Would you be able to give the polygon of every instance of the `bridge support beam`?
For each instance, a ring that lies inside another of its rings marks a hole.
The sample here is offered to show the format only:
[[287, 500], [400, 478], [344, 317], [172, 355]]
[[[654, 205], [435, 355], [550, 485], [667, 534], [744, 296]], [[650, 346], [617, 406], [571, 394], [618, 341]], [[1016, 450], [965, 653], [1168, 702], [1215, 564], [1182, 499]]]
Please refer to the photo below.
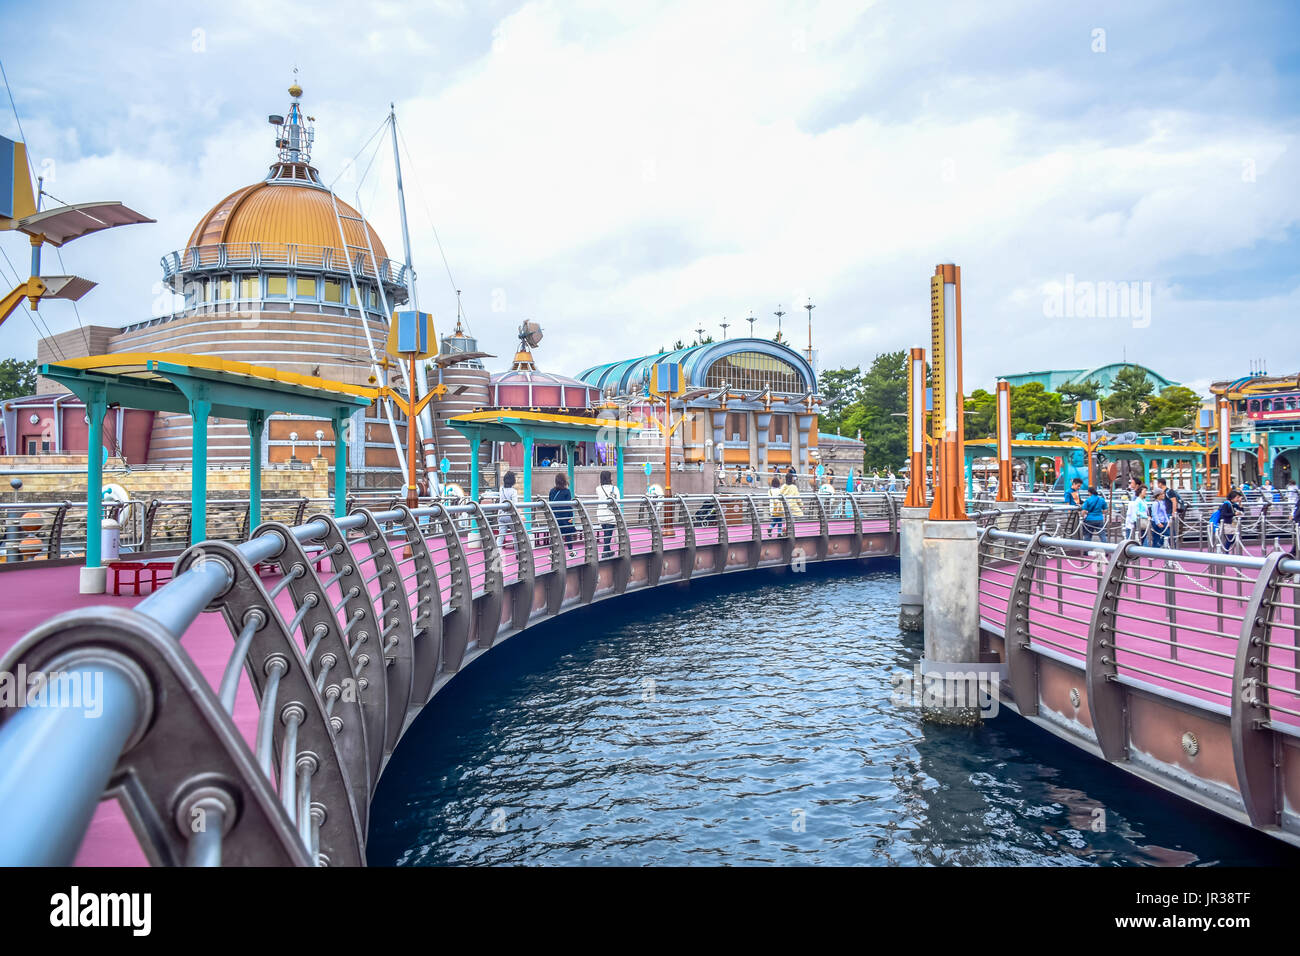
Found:
[[908, 631], [920, 631], [923, 627], [924, 570], [922, 560], [923, 529], [929, 514], [929, 507], [902, 507], [899, 522], [900, 600], [899, 627]]
[[922, 704], [923, 721], [943, 724], [974, 725], [980, 722], [980, 692], [986, 686], [980, 678], [979, 644], [978, 531], [973, 521], [934, 520], [923, 523], [921, 559], [923, 565], [924, 649], [922, 668], [926, 690]]

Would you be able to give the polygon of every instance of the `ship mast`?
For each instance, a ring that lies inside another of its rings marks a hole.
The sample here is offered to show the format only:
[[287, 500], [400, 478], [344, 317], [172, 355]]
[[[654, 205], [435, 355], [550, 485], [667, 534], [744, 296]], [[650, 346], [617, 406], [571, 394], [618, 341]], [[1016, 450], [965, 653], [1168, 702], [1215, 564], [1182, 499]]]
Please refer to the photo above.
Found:
[[[419, 311], [416, 273], [413, 267], [412, 256], [400, 161], [394, 104], [390, 102], [390, 115], [389, 119], [395, 166], [397, 194], [405, 259], [406, 275], [411, 310]], [[418, 420], [425, 472], [430, 484], [430, 493], [434, 493], [437, 481], [436, 442], [431, 406], [427, 404], [419, 414]], [[416, 362], [416, 381], [411, 383], [413, 399], [417, 387], [419, 395], [428, 395], [429, 389], [425, 362]]]

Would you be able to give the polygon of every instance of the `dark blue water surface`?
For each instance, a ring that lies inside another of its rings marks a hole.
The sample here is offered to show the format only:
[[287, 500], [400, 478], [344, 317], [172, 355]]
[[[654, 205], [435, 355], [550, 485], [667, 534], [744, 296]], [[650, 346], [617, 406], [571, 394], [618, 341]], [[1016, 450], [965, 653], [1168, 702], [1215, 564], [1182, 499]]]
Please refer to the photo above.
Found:
[[436, 697], [403, 740], [382, 779], [371, 815], [368, 856], [371, 864], [1032, 864], [1087, 865], [1298, 864], [1299, 852], [1170, 796], [1059, 741], [1007, 711], [975, 730], [923, 726], [917, 710], [892, 703], [891, 675], [915, 667], [922, 639], [897, 629], [898, 570], [886, 564], [877, 570], [811, 568], [804, 574], [762, 572], [663, 588], [572, 612], [513, 638], [478, 660]]

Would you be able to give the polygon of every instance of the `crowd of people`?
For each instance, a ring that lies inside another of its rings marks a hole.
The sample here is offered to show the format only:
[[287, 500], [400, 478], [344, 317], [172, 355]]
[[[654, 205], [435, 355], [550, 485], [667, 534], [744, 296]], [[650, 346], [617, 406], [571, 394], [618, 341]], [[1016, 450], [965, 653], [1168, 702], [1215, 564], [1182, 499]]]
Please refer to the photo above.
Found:
[[[1130, 477], [1128, 483], [1122, 537], [1152, 548], [1170, 548], [1176, 524], [1184, 520], [1188, 511], [1187, 500], [1163, 478], [1156, 479], [1154, 489], [1136, 477]], [[1085, 540], [1107, 542], [1107, 518], [1111, 506], [1095, 486], [1084, 489], [1082, 479], [1075, 477], [1064, 494], [1064, 503], [1080, 512], [1080, 534]], [[1245, 513], [1245, 495], [1244, 489], [1232, 488], [1211, 515], [1208, 523], [1217, 546], [1226, 553], [1234, 550], [1240, 531], [1240, 522]], [[1300, 540], [1300, 492], [1292, 482], [1285, 493], [1265, 481], [1260, 498], [1267, 502], [1289, 502], [1296, 537]]]
[[[1183, 494], [1158, 477], [1151, 488], [1137, 477], [1129, 477], [1121, 537], [1154, 548], [1171, 547], [1176, 525], [1185, 519], [1189, 505]], [[784, 533], [787, 511], [793, 519], [803, 517], [798, 474], [794, 467], [771, 466], [770, 473], [760, 473], [754, 466], [737, 467], [732, 471], [719, 467], [719, 484], [743, 487], [756, 491], [765, 481], [768, 487], [770, 521], [764, 534], [776, 538]], [[1293, 481], [1284, 491], [1265, 480], [1258, 489], [1232, 488], [1207, 521], [1217, 546], [1225, 552], [1235, 549], [1248, 491], [1266, 502], [1289, 502], [1297, 540], [1300, 540], [1300, 492]], [[1086, 541], [1108, 542], [1108, 519], [1112, 505], [1096, 486], [1085, 487], [1082, 479], [1075, 476], [1064, 493], [1064, 504], [1080, 512], [1079, 535]], [[602, 556], [609, 555], [617, 523], [614, 511], [621, 497], [609, 470], [600, 473], [595, 514]], [[576, 532], [567, 475], [559, 472], [548, 495], [561, 534], [572, 558]], [[809, 475], [810, 484], [821, 494], [836, 491], [834, 468], [826, 467], [821, 476]], [[519, 503], [515, 472], [504, 474], [498, 500]], [[866, 475], [861, 484], [881, 490], [898, 490], [899, 483], [892, 471], [887, 477]], [[498, 538], [505, 544], [510, 536], [509, 516], [503, 511], [498, 519]]]

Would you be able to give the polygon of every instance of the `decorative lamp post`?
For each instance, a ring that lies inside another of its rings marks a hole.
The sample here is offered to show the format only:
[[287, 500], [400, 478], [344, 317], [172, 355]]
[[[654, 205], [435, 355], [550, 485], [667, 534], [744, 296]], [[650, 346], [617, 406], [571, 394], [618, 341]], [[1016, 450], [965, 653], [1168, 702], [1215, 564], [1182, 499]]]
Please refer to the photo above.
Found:
[[998, 492], [995, 500], [1002, 502], [1010, 502], [1014, 500], [1012, 489], [1010, 399], [1010, 385], [1004, 380], [1000, 380], [997, 384], [998, 442]]
[[963, 466], [964, 458], [964, 413], [961, 347], [961, 267], [948, 263], [938, 265], [931, 280], [932, 336], [931, 364], [936, 424], [936, 487], [929, 520], [954, 521], [968, 520], [964, 508]]

